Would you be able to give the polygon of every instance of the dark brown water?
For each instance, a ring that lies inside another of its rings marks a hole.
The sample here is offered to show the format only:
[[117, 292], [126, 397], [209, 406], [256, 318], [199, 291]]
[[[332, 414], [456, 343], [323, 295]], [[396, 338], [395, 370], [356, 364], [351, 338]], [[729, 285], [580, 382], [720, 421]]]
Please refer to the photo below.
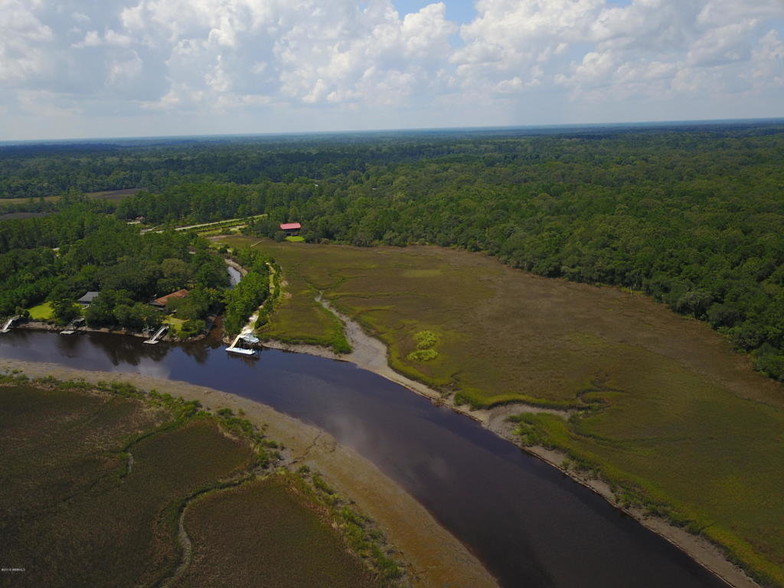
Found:
[[505, 586], [536, 587], [712, 587], [725, 585], [673, 547], [612, 507], [590, 491], [457, 413], [441, 408], [395, 384], [346, 363], [266, 349], [256, 361], [228, 356], [222, 349], [203, 346], [147, 346], [132, 337], [84, 334], [71, 337], [17, 330], [0, 337], [0, 356], [24, 360], [53, 362], [80, 369], [132, 372], [190, 382], [254, 399], [321, 428], [365, 456], [415, 496], [448, 530], [465, 543]]
[[241, 273], [232, 266], [227, 266], [227, 271], [229, 275], [230, 282], [231, 288], [237, 285], [241, 279]]

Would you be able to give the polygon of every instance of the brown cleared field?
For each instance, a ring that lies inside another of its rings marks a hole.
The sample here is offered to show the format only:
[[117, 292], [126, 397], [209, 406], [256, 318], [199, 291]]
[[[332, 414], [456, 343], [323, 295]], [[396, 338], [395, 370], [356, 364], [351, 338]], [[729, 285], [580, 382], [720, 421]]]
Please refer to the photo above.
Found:
[[285, 476], [277, 476], [228, 490], [210, 494], [190, 505], [186, 511], [185, 526], [196, 547], [186, 573], [179, 578], [175, 586], [252, 586], [257, 585], [298, 588], [302, 586], [314, 585], [346, 588], [378, 585], [358, 559], [350, 555], [342, 548], [340, 538], [329, 525], [328, 515], [319, 514], [320, 506], [306, 496]]
[[[538, 441], [561, 447], [623, 488], [624, 500], [640, 502], [720, 544], [734, 557], [763, 579], [784, 586], [784, 469], [784, 387], [752, 371], [748, 358], [733, 352], [727, 341], [701, 323], [674, 314], [643, 296], [617, 290], [542, 278], [508, 268], [485, 256], [440, 248], [358, 248], [265, 242], [262, 246], [280, 262], [285, 279], [300, 279], [323, 293], [332, 304], [388, 344], [390, 364], [399, 371], [482, 407], [516, 401], [582, 410], [569, 421], [547, 415], [525, 416]], [[428, 330], [437, 336], [434, 359], [421, 361], [409, 356], [416, 348], [415, 334]]]
[[[250, 441], [235, 428], [230, 435], [223, 428], [234, 426], [230, 417], [180, 416], [176, 405], [142, 399], [138, 393], [124, 395], [55, 381], [31, 384], [7, 379], [0, 387], [0, 445], [3, 449], [3, 466], [0, 471], [0, 558], [4, 567], [22, 570], [2, 577], [16, 586], [122, 586], [157, 585], [177, 571], [181, 557], [178, 534], [181, 507], [196, 496], [203, 496], [194, 512], [211, 520], [208, 536], [198, 535], [192, 543], [198, 557], [225, 554], [223, 539], [234, 537], [231, 549], [248, 557], [234, 562], [231, 570], [212, 570], [210, 585], [235, 585], [233, 577], [255, 577], [262, 567], [265, 577], [286, 578], [292, 573], [306, 585], [318, 585], [321, 577], [344, 579], [334, 585], [367, 585], [372, 578], [359, 559], [348, 555], [345, 541], [331, 529], [338, 524], [332, 512], [316, 518], [312, 503], [295, 497], [285, 483], [254, 483], [232, 490], [218, 489], [228, 481], [246, 479], [259, 461]], [[275, 521], [284, 513], [274, 537], [263, 533], [257, 523]], [[326, 556], [295, 551], [300, 548], [315, 549]], [[311, 566], [297, 566], [297, 559], [314, 562]], [[241, 513], [230, 499], [239, 495]], [[243, 526], [245, 534], [237, 536], [235, 525]], [[256, 489], [272, 489], [262, 496]], [[304, 487], [306, 483], [289, 475]], [[190, 582], [181, 585], [208, 585]]]
[[[115, 201], [119, 201], [140, 191], [138, 188], [95, 192], [89, 193], [85, 193], [84, 196], [91, 199], [99, 199]], [[0, 208], [3, 205], [17, 205], [40, 200], [41, 198], [6, 198], [0, 200]], [[58, 202], [63, 196], [57, 195], [41, 197], [46, 202]]]

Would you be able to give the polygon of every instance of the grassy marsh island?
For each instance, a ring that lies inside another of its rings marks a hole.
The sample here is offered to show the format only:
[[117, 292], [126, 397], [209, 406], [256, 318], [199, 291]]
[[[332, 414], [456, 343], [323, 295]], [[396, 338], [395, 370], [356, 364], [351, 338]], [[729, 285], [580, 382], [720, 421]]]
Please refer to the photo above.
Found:
[[299, 473], [283, 469], [278, 445], [227, 407], [212, 415], [200, 409], [200, 403], [153, 392], [146, 394], [126, 383], [96, 384], [4, 376], [0, 391], [4, 408], [0, 423], [5, 458], [1, 515], [3, 563], [25, 570], [16, 576], [23, 585], [71, 586], [78, 585], [215, 585], [213, 580], [250, 585], [264, 577], [281, 586], [327, 583], [334, 586], [382, 586], [408, 583], [402, 566], [388, 555], [380, 533], [307, 467]]

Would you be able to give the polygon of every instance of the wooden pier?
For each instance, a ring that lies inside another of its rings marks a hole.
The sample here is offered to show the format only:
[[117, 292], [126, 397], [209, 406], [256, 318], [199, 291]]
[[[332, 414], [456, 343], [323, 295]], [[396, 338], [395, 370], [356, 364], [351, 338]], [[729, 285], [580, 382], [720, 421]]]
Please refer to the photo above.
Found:
[[170, 328], [166, 325], [160, 327], [152, 337], [144, 341], [145, 344], [153, 345], [158, 343], [163, 334]]
[[4, 323], [2, 329], [0, 329], [0, 333], [8, 333], [11, 329], [13, 327], [13, 323], [18, 320], [22, 317], [17, 315], [10, 318]]

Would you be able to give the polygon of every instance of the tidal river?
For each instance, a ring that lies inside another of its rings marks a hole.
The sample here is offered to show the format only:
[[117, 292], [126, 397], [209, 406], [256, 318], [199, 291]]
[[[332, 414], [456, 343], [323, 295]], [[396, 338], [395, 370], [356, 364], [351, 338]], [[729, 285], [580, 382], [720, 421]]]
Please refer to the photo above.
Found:
[[0, 357], [58, 363], [75, 369], [130, 372], [190, 382], [253, 399], [322, 429], [368, 458], [424, 505], [454, 535], [469, 547], [505, 587], [696, 587], [725, 585], [674, 547], [618, 511], [590, 491], [463, 416], [435, 405], [398, 385], [344, 362], [266, 349], [256, 361], [227, 356], [221, 347], [211, 348], [203, 344], [146, 346], [138, 338], [84, 333], [69, 338], [50, 333], [15, 330], [0, 337]]

